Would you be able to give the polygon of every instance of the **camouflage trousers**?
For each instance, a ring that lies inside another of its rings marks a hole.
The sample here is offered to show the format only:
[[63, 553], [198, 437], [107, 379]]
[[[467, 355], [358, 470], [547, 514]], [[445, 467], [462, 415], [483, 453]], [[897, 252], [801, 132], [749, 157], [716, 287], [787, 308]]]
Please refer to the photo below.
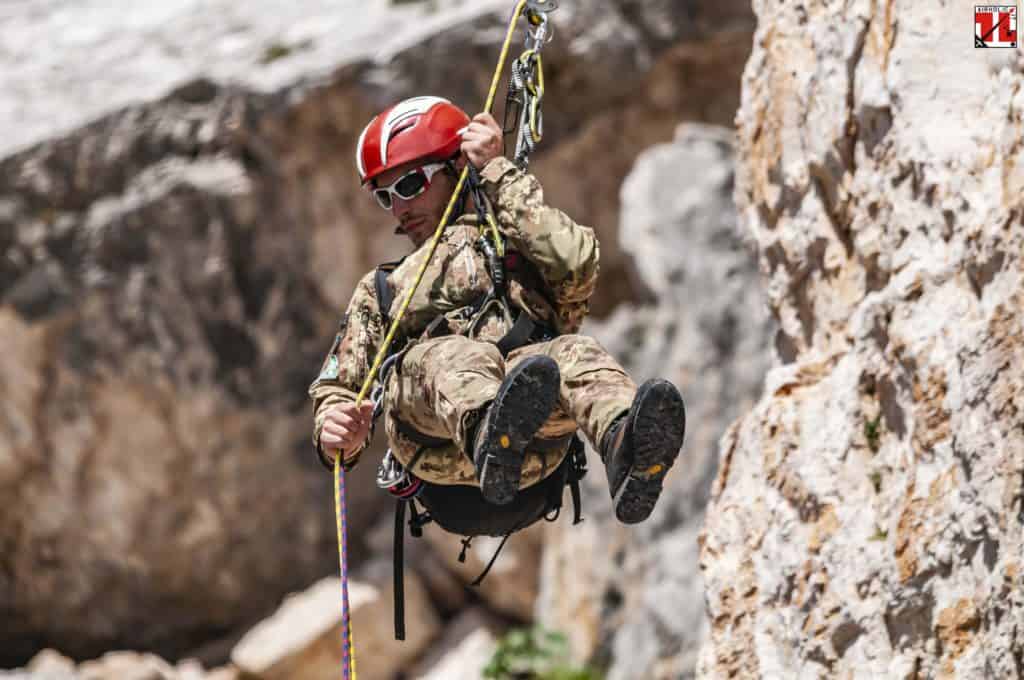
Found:
[[[637, 386], [610, 354], [594, 339], [581, 335], [563, 335], [552, 340], [518, 348], [504, 358], [493, 343], [470, 339], [460, 335], [450, 335], [418, 342], [407, 351], [397, 371], [392, 371], [387, 380], [385, 407], [385, 428], [394, 454], [406, 467], [416, 458], [412, 472], [423, 479], [440, 484], [477, 484], [474, 466], [467, 454], [467, 417], [493, 399], [506, 373], [527, 357], [544, 354], [554, 360], [562, 373], [559, 400], [551, 416], [537, 434], [542, 440], [564, 438], [579, 429], [596, 446], [613, 420], [630, 408]], [[554, 470], [564, 457], [568, 446], [567, 442], [554, 450], [526, 451], [520, 488], [532, 485]], [[403, 433], [397, 420], [425, 435], [452, 441], [447, 445], [428, 448], [417, 458], [421, 445]]]

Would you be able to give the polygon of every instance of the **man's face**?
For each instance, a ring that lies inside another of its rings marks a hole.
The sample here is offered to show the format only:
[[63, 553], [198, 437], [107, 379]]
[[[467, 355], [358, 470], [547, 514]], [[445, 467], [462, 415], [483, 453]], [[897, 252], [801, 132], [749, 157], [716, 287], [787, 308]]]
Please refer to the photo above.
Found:
[[[443, 170], [433, 174], [426, 190], [411, 199], [404, 199], [393, 193], [391, 195], [392, 204], [390, 211], [399, 222], [399, 228], [413, 243], [417, 248], [427, 241], [432, 236], [446, 209], [455, 185], [455, 179]], [[390, 185], [407, 173], [425, 165], [420, 162], [411, 162], [392, 169], [378, 176], [373, 183], [373, 188]]]

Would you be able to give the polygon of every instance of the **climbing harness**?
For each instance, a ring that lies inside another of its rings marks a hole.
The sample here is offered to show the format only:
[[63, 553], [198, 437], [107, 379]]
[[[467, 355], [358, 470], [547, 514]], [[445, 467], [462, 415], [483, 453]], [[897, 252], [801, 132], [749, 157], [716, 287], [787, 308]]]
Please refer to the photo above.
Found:
[[[491, 111], [517, 22], [524, 13], [533, 31], [527, 38], [527, 51], [520, 59], [519, 75], [525, 89], [520, 98], [523, 106], [516, 155], [517, 161], [525, 167], [526, 157], [541, 137], [540, 100], [543, 94], [543, 79], [539, 51], [547, 37], [547, 14], [558, 6], [556, 0], [517, 0], [511, 16], [484, 108], [485, 113]], [[427, 252], [413, 282], [388, 330], [356, 399], [357, 407], [366, 397], [385, 360], [392, 358], [389, 351], [403, 317], [439, 244], [441, 236], [457, 204], [464, 200], [463, 193], [473, 165], [468, 162], [460, 174], [450, 200], [430, 242]], [[345, 480], [343, 455], [335, 456], [334, 471], [336, 518], [342, 586], [342, 662], [343, 680], [356, 680], [356, 666], [349, 604]], [[427, 485], [423, 481], [415, 490], [405, 471], [398, 472], [398, 461], [393, 458], [379, 476], [389, 491], [402, 489], [406, 493], [415, 525], [414, 534], [428, 520], [417, 514], [414, 499], [423, 495]], [[505, 249], [491, 211], [484, 214], [481, 229], [489, 227], [494, 243], [495, 259], [505, 258]], [[400, 569], [396, 569], [396, 639], [404, 639], [404, 629], [399, 631], [399, 617], [401, 596]], [[475, 194], [482, 195], [478, 178], [468, 188]], [[401, 523], [396, 512], [396, 537]], [[396, 563], [401, 556], [396, 541]], [[375, 412], [381, 407], [381, 401], [375, 401]], [[523, 124], [530, 129], [524, 137]], [[560, 504], [563, 483], [558, 490]], [[542, 516], [550, 510], [546, 504]], [[569, 467], [563, 462], [567, 476]], [[565, 456], [568, 461], [576, 456]], [[578, 491], [572, 497], [577, 501]]]

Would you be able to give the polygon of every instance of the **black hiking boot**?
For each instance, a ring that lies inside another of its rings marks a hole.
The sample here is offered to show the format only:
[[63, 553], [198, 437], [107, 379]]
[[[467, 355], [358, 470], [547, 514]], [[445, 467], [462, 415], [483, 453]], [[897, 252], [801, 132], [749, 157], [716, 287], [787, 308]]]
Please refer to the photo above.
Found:
[[621, 523], [630, 524], [641, 522], [650, 516], [662, 490], [664, 478], [676, 459], [683, 442], [685, 430], [685, 409], [682, 397], [676, 387], [668, 381], [653, 378], [640, 386], [629, 411], [614, 422], [602, 439], [599, 453], [605, 465], [616, 517]]
[[471, 457], [475, 465], [482, 494], [488, 502], [499, 505], [507, 504], [513, 500], [519, 488], [525, 448], [550, 415], [557, 402], [560, 388], [560, 374], [557, 364], [547, 356], [536, 356], [525, 359], [507, 374], [475, 430], [468, 439], [472, 444]]

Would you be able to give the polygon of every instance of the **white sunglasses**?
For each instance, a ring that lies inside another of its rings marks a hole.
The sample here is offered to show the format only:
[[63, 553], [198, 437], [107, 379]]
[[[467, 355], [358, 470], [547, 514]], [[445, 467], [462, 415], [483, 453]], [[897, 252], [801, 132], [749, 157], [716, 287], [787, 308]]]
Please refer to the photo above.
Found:
[[445, 167], [446, 163], [432, 163], [414, 169], [403, 175], [390, 185], [379, 187], [374, 187], [372, 191], [379, 205], [386, 210], [391, 210], [393, 203], [392, 194], [404, 200], [409, 200], [429, 189], [431, 179], [434, 175]]

